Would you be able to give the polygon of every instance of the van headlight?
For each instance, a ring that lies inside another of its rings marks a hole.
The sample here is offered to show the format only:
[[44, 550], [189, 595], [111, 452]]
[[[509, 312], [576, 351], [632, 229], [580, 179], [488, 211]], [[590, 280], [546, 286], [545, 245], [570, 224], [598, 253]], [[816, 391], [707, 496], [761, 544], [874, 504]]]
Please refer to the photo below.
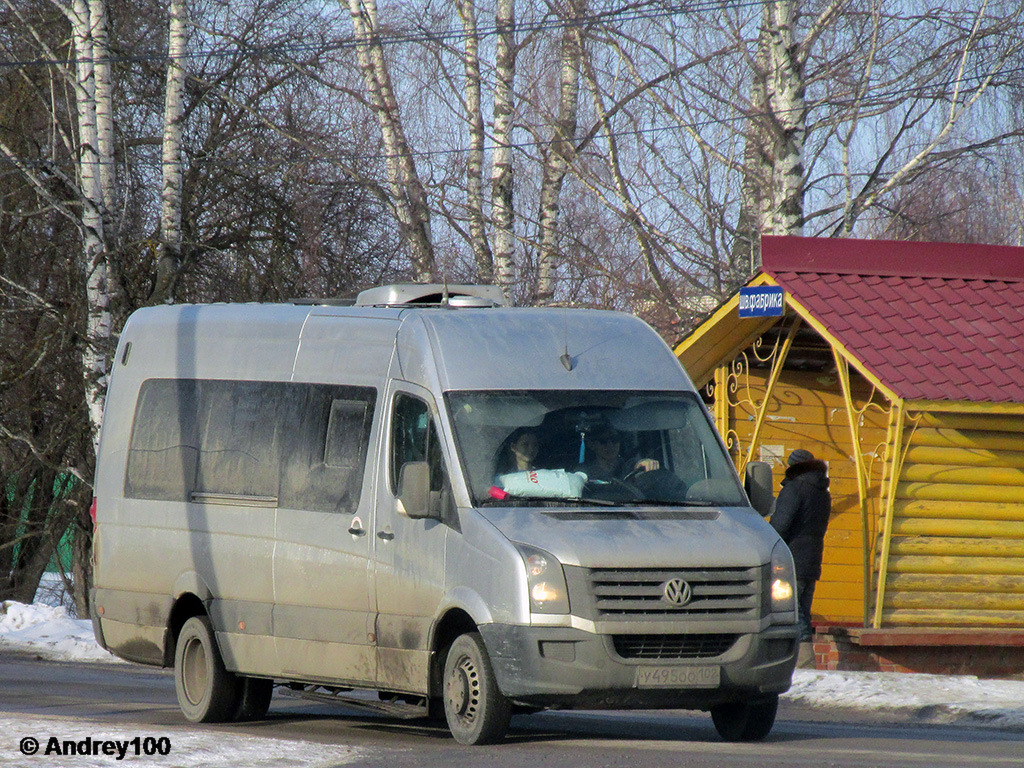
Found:
[[771, 610], [772, 614], [787, 613], [794, 614], [785, 621], [795, 621], [796, 601], [796, 583], [794, 562], [789, 548], [783, 541], [779, 541], [773, 549], [771, 561], [770, 587], [769, 591], [770, 595]]
[[520, 543], [515, 544], [525, 563], [530, 603], [532, 613], [557, 614], [569, 614], [569, 602], [566, 584], [561, 564], [553, 555], [541, 549]]

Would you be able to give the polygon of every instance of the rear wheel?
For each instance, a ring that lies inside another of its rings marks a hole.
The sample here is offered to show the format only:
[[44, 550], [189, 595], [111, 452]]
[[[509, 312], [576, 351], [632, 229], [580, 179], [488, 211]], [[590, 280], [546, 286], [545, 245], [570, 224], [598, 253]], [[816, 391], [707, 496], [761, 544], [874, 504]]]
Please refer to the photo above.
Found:
[[273, 680], [249, 677], [239, 677], [239, 691], [237, 707], [234, 719], [238, 721], [247, 721], [260, 719], [265, 716], [269, 708], [273, 692]]
[[758, 741], [764, 739], [772, 729], [775, 720], [779, 698], [777, 693], [769, 697], [751, 702], [720, 704], [711, 708], [712, 720], [720, 736], [727, 741]]
[[506, 733], [511, 715], [511, 703], [499, 690], [481, 636], [475, 632], [458, 636], [448, 651], [443, 674], [443, 692], [445, 716], [454, 739], [462, 744], [475, 745], [494, 743], [500, 741]]
[[239, 680], [234, 674], [226, 670], [216, 645], [211, 625], [207, 616], [196, 616], [187, 620], [179, 633], [175, 653], [174, 677], [178, 702], [184, 716], [191, 722], [224, 722], [234, 719], [239, 697]]

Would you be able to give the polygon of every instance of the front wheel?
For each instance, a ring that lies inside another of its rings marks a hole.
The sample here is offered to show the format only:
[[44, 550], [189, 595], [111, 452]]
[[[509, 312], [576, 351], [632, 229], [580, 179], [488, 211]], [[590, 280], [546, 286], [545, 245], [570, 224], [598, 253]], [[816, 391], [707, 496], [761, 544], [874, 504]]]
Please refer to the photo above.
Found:
[[189, 722], [225, 722], [234, 719], [239, 699], [239, 680], [234, 674], [226, 670], [216, 645], [211, 624], [207, 616], [193, 616], [185, 622], [178, 636], [175, 652], [174, 674], [176, 694], [182, 712]]
[[450, 730], [455, 740], [465, 745], [478, 745], [498, 742], [503, 738], [508, 727], [511, 715], [511, 703], [499, 690], [481, 635], [475, 632], [461, 635], [454, 641], [447, 654], [443, 676], [443, 695], [445, 716]]
[[720, 704], [711, 708], [711, 716], [716, 729], [721, 737], [727, 741], [760, 741], [768, 735], [774, 725], [779, 701], [778, 693], [752, 702]]

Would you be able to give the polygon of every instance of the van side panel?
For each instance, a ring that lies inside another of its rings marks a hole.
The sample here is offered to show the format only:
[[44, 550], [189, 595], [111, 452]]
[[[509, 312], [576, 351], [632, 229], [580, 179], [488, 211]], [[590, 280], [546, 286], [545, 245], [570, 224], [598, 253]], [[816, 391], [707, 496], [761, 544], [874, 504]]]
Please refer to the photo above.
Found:
[[252, 644], [263, 644], [261, 650], [225, 647], [229, 666], [235, 667], [236, 659], [251, 658], [258, 665], [271, 639], [272, 573], [276, 510], [272, 504], [244, 505], [125, 497], [125, 473], [137, 402], [145, 379], [237, 379], [286, 381], [290, 378], [298, 336], [309, 309], [290, 307], [241, 308], [215, 305], [150, 308], [134, 314], [123, 330], [107, 400], [96, 483], [98, 525], [95, 545], [95, 584], [100, 626], [109, 649], [128, 658], [151, 663], [163, 663], [170, 608], [182, 583], [202, 584], [210, 596], [209, 611], [217, 631], [244, 623]]

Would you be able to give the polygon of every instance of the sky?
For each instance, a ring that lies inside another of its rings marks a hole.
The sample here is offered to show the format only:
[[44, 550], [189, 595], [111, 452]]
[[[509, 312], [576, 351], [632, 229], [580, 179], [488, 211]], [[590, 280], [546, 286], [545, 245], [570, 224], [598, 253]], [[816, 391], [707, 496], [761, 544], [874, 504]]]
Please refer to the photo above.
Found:
[[[919, 722], [950, 723], [1024, 731], [1024, 681], [983, 679], [967, 676], [796, 670], [791, 690], [782, 698], [811, 708], [842, 707], [879, 713], [914, 710], [920, 713]], [[174, 755], [158, 759], [161, 768], [226, 768], [230, 766], [305, 768], [336, 766], [359, 761], [364, 752], [350, 747], [195, 730], [157, 729], [150, 734], [156, 739], [165, 734], [173, 742]], [[60, 661], [124, 663], [97, 646], [90, 621], [70, 618], [64, 608], [38, 603], [31, 605], [8, 601], [0, 603], [0, 649], [33, 652], [41, 658]], [[76, 719], [60, 719], [61, 739], [129, 740], [139, 735], [137, 724], [122, 727]], [[0, 716], [0, 740], [35, 733], [53, 733], [53, 719], [36, 716]], [[69, 764], [66, 757], [44, 754], [47, 744], [42, 737], [39, 752], [31, 761], [32, 768], [56, 768]], [[74, 757], [75, 768], [110, 767], [111, 756]], [[3, 754], [18, 748], [14, 745], [2, 744]], [[145, 765], [143, 758], [133, 757], [132, 765]]]

